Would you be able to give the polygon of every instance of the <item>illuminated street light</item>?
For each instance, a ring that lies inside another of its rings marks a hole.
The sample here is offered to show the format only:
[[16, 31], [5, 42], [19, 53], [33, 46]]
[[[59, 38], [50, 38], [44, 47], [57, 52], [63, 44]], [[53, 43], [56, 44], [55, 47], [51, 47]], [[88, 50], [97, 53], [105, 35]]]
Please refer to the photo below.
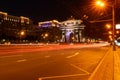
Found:
[[107, 32], [110, 34], [112, 34], [112, 31]]
[[[112, 30], [113, 34], [112, 33], [113, 43], [113, 51], [117, 50], [116, 49], [115, 44], [115, 8], [116, 4], [115, 6], [116, 0], [114, 0], [113, 4], [109, 7], [112, 7], [112, 16], [113, 26]], [[99, 7], [104, 7], [105, 3], [99, 0], [97, 2], [96, 0], [96, 5], [101, 6]]]
[[100, 1], [96, 1], [96, 5], [100, 5], [98, 6], [103, 7], [105, 6], [105, 3], [99, 0]]
[[110, 34], [109, 37], [110, 41], [113, 41], [112, 36]]
[[119, 34], [120, 32], [118, 31], [116, 31], [116, 34]]
[[45, 37], [48, 37], [48, 33], [45, 33]]
[[22, 36], [26, 33], [23, 31], [21, 31], [20, 34]]
[[45, 33], [41, 35], [44, 39], [48, 37], [49, 36], [48, 33]]
[[109, 38], [112, 39], [112, 37], [113, 36], [109, 35]]
[[21, 42], [22, 36], [26, 35], [25, 34], [25, 32], [24, 31], [20, 31], [20, 35], [19, 33], [20, 37], [20, 44]]
[[111, 28], [111, 24], [106, 24], [106, 28], [109, 29]]

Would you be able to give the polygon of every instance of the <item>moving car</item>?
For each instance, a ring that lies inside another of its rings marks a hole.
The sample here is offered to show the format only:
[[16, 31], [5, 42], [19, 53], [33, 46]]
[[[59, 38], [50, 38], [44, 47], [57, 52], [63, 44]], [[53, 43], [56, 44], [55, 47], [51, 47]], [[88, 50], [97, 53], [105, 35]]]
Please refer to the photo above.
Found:
[[120, 46], [120, 37], [119, 37], [116, 42], [116, 44], [119, 48]]

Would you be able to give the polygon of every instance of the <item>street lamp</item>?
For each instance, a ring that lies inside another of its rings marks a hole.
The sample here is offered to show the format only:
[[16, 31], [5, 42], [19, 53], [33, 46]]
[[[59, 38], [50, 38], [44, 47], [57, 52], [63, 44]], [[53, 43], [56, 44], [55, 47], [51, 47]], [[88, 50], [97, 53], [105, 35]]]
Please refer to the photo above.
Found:
[[119, 34], [120, 32], [118, 31], [116, 31], [116, 34]]
[[45, 37], [48, 37], [48, 33], [45, 33]]
[[100, 6], [100, 7], [104, 7], [105, 5], [105, 3], [100, 0], [99, 0], [95, 2], [97, 3], [96, 4]]
[[106, 24], [106, 28], [109, 29], [111, 28], [111, 25], [110, 24]]
[[111, 36], [112, 32], [111, 31], [108, 32]]
[[[116, 49], [115, 42], [115, 12], [116, 0], [113, 1], [115, 2], [111, 5], [112, 9], [112, 19], [113, 25], [112, 32], [113, 34], [112, 33], [113, 43], [113, 51], [117, 50]], [[96, 1], [96, 5], [99, 5], [100, 7], [104, 7], [105, 3], [100, 0], [98, 1]]]
[[20, 44], [21, 42], [22, 35], [23, 37], [25, 34], [25, 32], [24, 31], [20, 31]]
[[20, 34], [22, 36], [26, 33], [23, 31], [21, 31]]
[[112, 13], [113, 25], [113, 51], [116, 51], [115, 40], [115, 1], [112, 6]]

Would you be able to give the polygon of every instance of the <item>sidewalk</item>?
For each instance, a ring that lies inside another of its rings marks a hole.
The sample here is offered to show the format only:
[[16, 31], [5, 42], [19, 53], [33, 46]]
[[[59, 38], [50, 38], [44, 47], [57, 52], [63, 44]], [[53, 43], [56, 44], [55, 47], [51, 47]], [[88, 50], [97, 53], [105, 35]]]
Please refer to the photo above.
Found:
[[114, 80], [120, 80], [120, 48], [115, 47], [117, 48], [115, 52], [114, 50]]
[[116, 51], [113, 51], [112, 47], [111, 46], [109, 50], [100, 62], [96, 68], [91, 75], [88, 80], [120, 80], [120, 48], [117, 48], [116, 46]]

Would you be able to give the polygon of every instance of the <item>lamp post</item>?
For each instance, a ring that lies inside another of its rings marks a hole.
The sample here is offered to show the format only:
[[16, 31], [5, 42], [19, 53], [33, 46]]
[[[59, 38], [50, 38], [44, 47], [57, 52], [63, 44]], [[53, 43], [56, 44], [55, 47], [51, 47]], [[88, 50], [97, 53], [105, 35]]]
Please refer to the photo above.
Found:
[[26, 32], [22, 31], [20, 33], [20, 42], [21, 44], [22, 37], [23, 35], [24, 37], [25, 33]]
[[113, 35], [113, 51], [116, 51], [115, 40], [115, 0], [112, 6], [112, 16], [113, 28], [112, 29], [113, 33], [112, 37]]
[[[113, 25], [112, 30], [112, 36], [113, 42], [112, 40], [113, 46], [113, 51], [116, 51], [115, 40], [115, 12], [116, 0], [114, 0], [114, 1], [111, 7], [112, 7], [112, 27]], [[104, 2], [103, 2], [99, 0], [99, 1], [96, 2], [96, 5], [100, 5], [98, 6], [103, 7], [105, 6]]]

